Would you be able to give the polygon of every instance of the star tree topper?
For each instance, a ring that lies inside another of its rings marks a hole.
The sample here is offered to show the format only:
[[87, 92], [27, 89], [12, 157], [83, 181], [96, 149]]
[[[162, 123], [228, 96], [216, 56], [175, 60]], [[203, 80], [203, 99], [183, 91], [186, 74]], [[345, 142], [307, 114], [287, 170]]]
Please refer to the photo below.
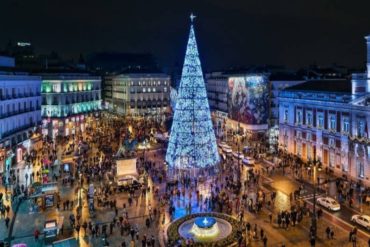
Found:
[[197, 16], [193, 15], [193, 13], [191, 13], [190, 17], [192, 24], [193, 22], [196, 17]]

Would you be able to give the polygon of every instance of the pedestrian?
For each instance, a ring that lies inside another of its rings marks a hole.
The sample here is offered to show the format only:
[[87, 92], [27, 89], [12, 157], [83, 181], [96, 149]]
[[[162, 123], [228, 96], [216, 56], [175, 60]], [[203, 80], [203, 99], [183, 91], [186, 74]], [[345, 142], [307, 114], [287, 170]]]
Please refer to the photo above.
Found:
[[263, 238], [263, 241], [264, 247], [267, 247], [267, 239], [268, 241], [266, 234]]
[[155, 245], [155, 239], [153, 235], [151, 237], [151, 246], [154, 247]]
[[148, 229], [150, 226], [150, 219], [148, 218], [146, 218], [146, 225]]
[[86, 236], [87, 228], [88, 226], [86, 221], [84, 221], [82, 225], [82, 226], [84, 230], [84, 236]]
[[37, 243], [39, 239], [39, 237], [40, 232], [37, 230], [39, 229], [35, 229], [34, 234], [34, 238]]
[[10, 218], [7, 216], [6, 215], [5, 222], [6, 228], [10, 228], [9, 227]]
[[272, 223], [272, 219], [273, 217], [271, 211], [269, 214], [270, 225]]
[[327, 239], [330, 239], [330, 234], [331, 230], [329, 226], [326, 228], [326, 233]]
[[331, 227], [330, 234], [331, 239], [334, 239], [334, 231]]
[[75, 229], [77, 233], [77, 238], [79, 238], [80, 226], [80, 224], [77, 224], [75, 228]]
[[310, 240], [311, 247], [314, 247], [316, 242], [315, 238], [313, 235]]
[[357, 245], [357, 239], [356, 234], [352, 234], [352, 241], [353, 247], [356, 247]]

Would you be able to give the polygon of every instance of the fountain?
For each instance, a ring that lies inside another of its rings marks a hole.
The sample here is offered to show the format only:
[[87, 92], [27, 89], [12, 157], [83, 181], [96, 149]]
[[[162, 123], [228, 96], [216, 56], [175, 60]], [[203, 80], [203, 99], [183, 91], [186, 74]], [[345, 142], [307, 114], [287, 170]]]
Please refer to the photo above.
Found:
[[220, 231], [217, 222], [215, 218], [211, 217], [197, 217], [195, 220], [193, 225], [190, 231], [190, 233], [192, 233], [196, 239], [201, 240], [209, 239], [213, 239], [218, 236]]

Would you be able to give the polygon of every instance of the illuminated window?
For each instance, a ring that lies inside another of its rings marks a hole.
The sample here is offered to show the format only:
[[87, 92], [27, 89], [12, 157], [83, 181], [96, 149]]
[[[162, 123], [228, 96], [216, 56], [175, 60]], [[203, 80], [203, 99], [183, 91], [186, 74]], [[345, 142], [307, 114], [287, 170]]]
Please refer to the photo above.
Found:
[[164, 87], [164, 92], [167, 92], [167, 87]]
[[312, 158], [312, 147], [309, 143], [307, 146], [307, 158], [310, 159]]
[[343, 127], [342, 131], [346, 133], [349, 133], [349, 119], [348, 118], [344, 118], [343, 121]]
[[360, 178], [364, 178], [365, 177], [364, 172], [364, 164], [361, 160], [357, 160], [358, 175]]
[[336, 130], [336, 120], [334, 115], [331, 115], [330, 118], [330, 123], [329, 121], [330, 127], [331, 130]]
[[154, 89], [151, 91], [156, 92], [156, 88], [152, 88]]
[[298, 142], [300, 143], [297, 143], [297, 155], [300, 156], [301, 156], [302, 152], [302, 143]]
[[59, 83], [54, 83], [53, 86], [53, 90], [51, 90], [55, 93], [60, 93], [61, 91], [61, 84]]
[[307, 133], [307, 136], [306, 137], [307, 141], [311, 141], [312, 139], [312, 134], [311, 133]]
[[306, 125], [311, 126], [312, 126], [313, 119], [312, 118], [312, 112], [307, 112], [306, 117]]
[[360, 120], [358, 123], [358, 136], [360, 137], [364, 137], [365, 135], [365, 124], [364, 120]]
[[143, 88], [143, 93], [145, 93], [146, 92], [146, 88]]
[[329, 146], [334, 147], [335, 147], [335, 140], [331, 138], [329, 140]]
[[329, 165], [330, 167], [334, 167], [335, 163], [335, 152], [331, 151], [329, 155]]
[[288, 109], [285, 109], [284, 112], [284, 122], [288, 122]]
[[324, 118], [322, 114], [319, 114], [318, 117], [318, 124], [317, 122], [318, 128], [323, 128], [324, 126]]
[[298, 124], [302, 124], [302, 111], [297, 111], [296, 119], [296, 123]]

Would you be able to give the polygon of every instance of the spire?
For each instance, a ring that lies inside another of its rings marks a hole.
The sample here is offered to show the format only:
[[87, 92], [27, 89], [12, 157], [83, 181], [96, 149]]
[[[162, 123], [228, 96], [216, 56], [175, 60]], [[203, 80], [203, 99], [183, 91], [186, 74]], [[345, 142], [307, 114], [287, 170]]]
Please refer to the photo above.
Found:
[[[182, 74], [177, 96], [172, 127], [166, 156], [166, 160], [171, 167], [180, 169], [201, 168], [214, 165], [219, 162], [219, 156], [217, 148], [216, 140], [211, 119], [207, 95], [195, 36], [193, 25], [191, 23], [189, 37], [183, 67]], [[192, 13], [191, 18], [192, 22], [195, 17]]]

